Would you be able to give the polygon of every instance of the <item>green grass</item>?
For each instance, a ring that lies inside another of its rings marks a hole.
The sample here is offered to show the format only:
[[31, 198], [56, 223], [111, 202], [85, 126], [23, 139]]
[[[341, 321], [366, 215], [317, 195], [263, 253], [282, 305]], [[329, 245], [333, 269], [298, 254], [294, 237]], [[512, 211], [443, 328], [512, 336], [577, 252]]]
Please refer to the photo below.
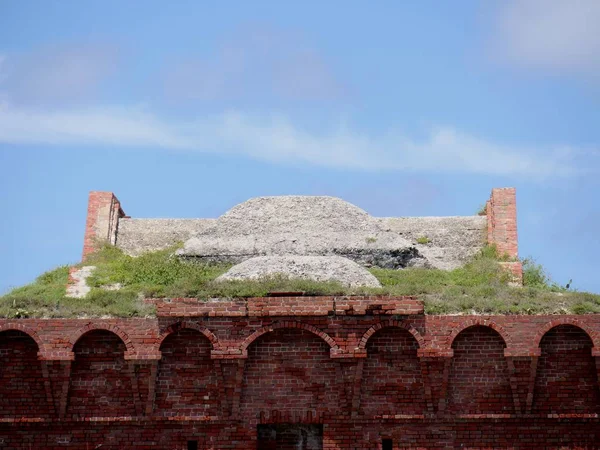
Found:
[[[541, 266], [530, 259], [524, 260], [524, 288], [508, 286], [509, 277], [500, 267], [495, 248], [487, 246], [465, 266], [451, 271], [415, 268], [401, 270], [375, 269], [370, 270], [382, 283], [382, 288], [346, 288], [335, 282], [319, 282], [291, 279], [281, 276], [268, 277], [257, 281], [238, 281], [214, 282], [216, 278], [231, 266], [185, 262], [172, 255], [175, 248], [147, 253], [134, 259], [115, 247], [104, 246], [85, 263], [97, 267], [87, 283], [93, 288], [85, 299], [71, 299], [64, 296], [68, 277], [68, 267], [64, 266], [43, 274], [33, 283], [14, 290], [0, 298], [0, 317], [90, 317], [115, 316], [120, 317], [153, 316], [153, 308], [142, 301], [143, 297], [173, 297], [226, 298], [264, 296], [273, 291], [303, 292], [307, 295], [358, 295], [362, 294], [399, 295], [415, 295], [423, 299], [427, 314], [572, 314], [600, 313], [600, 295], [565, 290], [551, 281]], [[102, 287], [119, 283], [122, 290], [110, 291]]]
[[42, 317], [46, 318], [61, 317], [98, 317], [107, 315], [122, 317], [145, 316], [153, 313], [152, 309], [143, 303], [136, 293], [129, 291], [107, 291], [100, 289], [93, 289], [85, 299], [75, 299], [65, 297], [65, 289], [68, 279], [69, 266], [61, 266], [38, 277], [33, 283], [13, 290], [4, 296], [0, 297], [0, 317], [16, 318], [31, 317]]
[[417, 238], [416, 242], [419, 244], [424, 245], [430, 243], [431, 241], [427, 236], [424, 236]]

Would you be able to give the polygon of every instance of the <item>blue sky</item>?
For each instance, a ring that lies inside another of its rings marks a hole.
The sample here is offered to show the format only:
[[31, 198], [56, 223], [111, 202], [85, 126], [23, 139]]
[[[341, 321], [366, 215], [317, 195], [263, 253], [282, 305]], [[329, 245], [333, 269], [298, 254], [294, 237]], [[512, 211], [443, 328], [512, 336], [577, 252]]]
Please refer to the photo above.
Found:
[[597, 257], [600, 253], [600, 181], [600, 1], [549, 0], [370, 2], [293, 2], [31, 1], [0, 2], [0, 293], [32, 280], [39, 274], [58, 265], [78, 262], [81, 253], [88, 190], [114, 191], [132, 217], [216, 217], [235, 204], [257, 195], [304, 194], [339, 196], [378, 216], [466, 215], [475, 213], [494, 187], [517, 187], [520, 254], [540, 261], [561, 285], [572, 279], [576, 289], [600, 292]]

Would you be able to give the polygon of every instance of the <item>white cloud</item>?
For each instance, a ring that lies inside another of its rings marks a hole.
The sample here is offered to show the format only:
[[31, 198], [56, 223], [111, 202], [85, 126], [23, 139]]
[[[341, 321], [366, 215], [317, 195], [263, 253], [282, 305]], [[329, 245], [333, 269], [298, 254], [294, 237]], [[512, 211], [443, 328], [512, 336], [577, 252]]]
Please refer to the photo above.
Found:
[[72, 110], [37, 110], [0, 104], [0, 142], [12, 144], [31, 144], [72, 146], [81, 149], [91, 145], [103, 145], [121, 148], [161, 148], [167, 150], [243, 155], [260, 160], [285, 164], [307, 164], [326, 167], [373, 171], [397, 171], [402, 170], [528, 176], [541, 177], [572, 174], [578, 171], [573, 162], [578, 152], [567, 148], [548, 149], [540, 148], [517, 148], [489, 142], [451, 128], [439, 128], [432, 131], [425, 140], [415, 140], [395, 130], [379, 135], [362, 134], [343, 127], [334, 127], [327, 133], [312, 133], [295, 125], [285, 116], [259, 117], [238, 112], [206, 116], [183, 122], [173, 123], [140, 109], [126, 108]]
[[600, 1], [596, 0], [508, 0], [501, 3], [499, 14], [496, 16], [495, 33], [493, 40], [495, 53], [512, 63], [528, 68], [537, 68], [555, 71], [566, 72], [600, 74]]

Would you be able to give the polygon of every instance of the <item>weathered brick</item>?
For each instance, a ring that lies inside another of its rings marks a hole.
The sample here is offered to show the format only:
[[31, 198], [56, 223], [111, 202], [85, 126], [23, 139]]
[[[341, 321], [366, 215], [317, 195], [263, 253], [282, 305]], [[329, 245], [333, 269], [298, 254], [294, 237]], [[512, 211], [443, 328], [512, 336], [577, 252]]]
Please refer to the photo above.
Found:
[[[0, 444], [8, 448], [120, 448], [187, 448], [187, 440], [197, 440], [199, 448], [228, 449], [266, 448], [272, 440], [258, 441], [258, 424], [315, 424], [324, 426], [316, 441], [324, 449], [380, 449], [382, 436], [394, 440], [394, 448], [594, 448], [600, 440], [599, 381], [600, 315], [563, 316], [442, 316], [369, 314], [369, 306], [382, 304], [381, 298], [300, 298], [316, 305], [355, 305], [351, 314], [306, 315], [304, 308], [295, 308], [297, 298], [279, 298], [275, 311], [286, 316], [249, 316], [246, 300], [200, 302], [192, 299], [165, 301], [163, 313], [154, 319], [0, 319]], [[279, 437], [279, 445], [292, 445], [292, 428]], [[271, 299], [249, 299], [270, 309]], [[206, 309], [188, 316], [190, 306]], [[404, 302], [408, 299], [398, 298], [384, 302]]]

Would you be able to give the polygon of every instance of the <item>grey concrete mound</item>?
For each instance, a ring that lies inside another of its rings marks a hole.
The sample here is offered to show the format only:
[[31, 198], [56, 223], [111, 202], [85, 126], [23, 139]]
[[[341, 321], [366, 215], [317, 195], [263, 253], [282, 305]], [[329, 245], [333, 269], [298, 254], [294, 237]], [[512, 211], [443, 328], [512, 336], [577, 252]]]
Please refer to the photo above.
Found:
[[347, 287], [381, 287], [379, 281], [367, 270], [349, 259], [338, 256], [264, 256], [254, 257], [234, 266], [224, 274], [217, 278], [217, 281], [232, 280], [256, 280], [267, 276], [282, 275], [290, 278], [307, 279], [318, 281], [336, 281]]
[[[282, 196], [254, 198], [236, 206], [201, 230], [188, 240], [178, 254], [185, 258], [237, 263], [256, 256], [287, 255], [316, 256], [338, 255], [348, 258], [366, 267], [376, 266], [385, 268], [428, 267], [452, 269], [461, 265], [483, 245], [483, 232], [486, 220], [478, 217], [424, 218], [420, 220], [399, 218], [391, 219], [374, 218], [363, 210], [338, 198], [322, 196]], [[431, 240], [425, 244], [418, 244], [417, 239], [431, 234]]]
[[185, 257], [194, 257], [220, 261], [239, 262], [255, 256], [286, 255], [318, 256], [337, 255], [346, 257], [366, 265], [383, 265], [393, 267], [403, 267], [420, 256], [411, 243], [395, 233], [384, 232], [376, 220], [358, 207], [337, 198], [318, 196], [282, 196], [255, 198], [236, 206], [218, 219], [214, 225], [188, 240], [178, 254]]

